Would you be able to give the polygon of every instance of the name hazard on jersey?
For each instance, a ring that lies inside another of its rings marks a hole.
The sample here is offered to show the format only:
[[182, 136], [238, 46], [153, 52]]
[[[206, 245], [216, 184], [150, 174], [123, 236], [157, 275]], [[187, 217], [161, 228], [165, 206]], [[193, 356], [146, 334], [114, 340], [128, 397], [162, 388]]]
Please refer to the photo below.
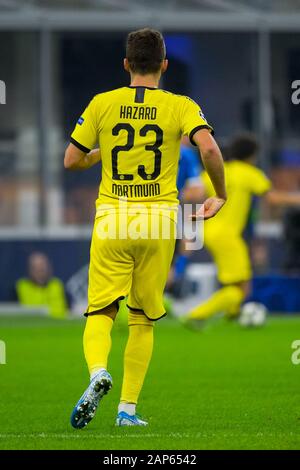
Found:
[[160, 194], [160, 183], [138, 184], [133, 184], [129, 185], [125, 184], [117, 184], [113, 183], [112, 186], [112, 193], [119, 197], [127, 197], [131, 198], [133, 197], [138, 198], [151, 197], [156, 196]]
[[130, 106], [122, 105], [120, 108], [120, 118], [125, 119], [142, 119], [155, 120], [157, 116], [157, 108], [155, 107], [143, 106]]

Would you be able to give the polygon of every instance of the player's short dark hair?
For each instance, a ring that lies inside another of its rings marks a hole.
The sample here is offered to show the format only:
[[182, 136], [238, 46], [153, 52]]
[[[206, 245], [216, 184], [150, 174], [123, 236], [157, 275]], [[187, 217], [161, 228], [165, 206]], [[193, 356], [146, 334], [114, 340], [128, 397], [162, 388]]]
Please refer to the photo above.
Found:
[[144, 28], [136, 31], [130, 32], [127, 37], [126, 48], [126, 55], [130, 68], [133, 73], [137, 73], [144, 75], [151, 73], [156, 73], [160, 70], [161, 64], [165, 57], [166, 52], [164, 40], [162, 34], [156, 30], [148, 28]]
[[228, 153], [229, 159], [240, 160], [246, 160], [254, 156], [258, 153], [259, 147], [258, 141], [254, 135], [249, 133], [244, 133], [236, 136], [232, 141], [229, 147]]

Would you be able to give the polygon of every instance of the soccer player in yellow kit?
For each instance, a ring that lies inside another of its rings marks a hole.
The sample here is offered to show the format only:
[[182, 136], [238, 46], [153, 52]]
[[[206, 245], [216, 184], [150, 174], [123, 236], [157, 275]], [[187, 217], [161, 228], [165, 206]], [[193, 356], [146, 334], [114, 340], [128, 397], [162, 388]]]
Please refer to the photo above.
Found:
[[[102, 159], [102, 179], [96, 206], [96, 216], [91, 245], [89, 275], [87, 318], [84, 336], [84, 351], [91, 378], [90, 384], [74, 408], [70, 423], [76, 428], [83, 428], [94, 416], [100, 400], [112, 387], [112, 379], [107, 370], [108, 358], [111, 346], [111, 330], [118, 311], [118, 301], [128, 295], [128, 313], [129, 335], [124, 357], [124, 376], [116, 424], [120, 426], [127, 425], [144, 425], [148, 423], [136, 415], [136, 406], [150, 360], [153, 346], [153, 322], [166, 315], [163, 304], [163, 293], [173, 255], [176, 235], [176, 211], [178, 203], [176, 183], [181, 137], [187, 134], [201, 152], [203, 162], [216, 193], [204, 202], [204, 217], [209, 218], [214, 216], [224, 204], [226, 197], [222, 156], [212, 134], [212, 129], [205, 119], [199, 106], [188, 97], [177, 95], [158, 89], [161, 74], [166, 71], [168, 65], [163, 37], [159, 32], [148, 28], [128, 34], [124, 67], [130, 73], [131, 85], [96, 95], [78, 120], [65, 154], [64, 167], [71, 169], [87, 169]], [[170, 229], [168, 236], [152, 234], [151, 218], [155, 214], [158, 225], [168, 222]], [[100, 149], [93, 149], [97, 143]]]
[[[300, 198], [299, 193], [289, 193], [271, 189], [271, 183], [263, 171], [255, 166], [258, 150], [258, 144], [255, 138], [250, 134], [241, 134], [234, 139], [230, 147], [230, 160], [224, 163], [227, 194], [228, 198], [226, 204], [220, 213], [213, 219], [204, 223], [204, 244], [212, 256], [217, 268], [218, 279], [222, 287], [213, 294], [209, 299], [193, 309], [186, 316], [182, 318], [182, 322], [191, 327], [201, 326], [201, 321], [209, 318], [218, 313], [224, 313], [228, 316], [235, 316], [239, 314], [241, 304], [250, 292], [250, 284], [252, 273], [248, 247], [242, 236], [247, 223], [253, 196], [266, 197], [268, 204], [287, 206], [300, 205]], [[205, 171], [201, 176], [206, 198], [214, 191]]]

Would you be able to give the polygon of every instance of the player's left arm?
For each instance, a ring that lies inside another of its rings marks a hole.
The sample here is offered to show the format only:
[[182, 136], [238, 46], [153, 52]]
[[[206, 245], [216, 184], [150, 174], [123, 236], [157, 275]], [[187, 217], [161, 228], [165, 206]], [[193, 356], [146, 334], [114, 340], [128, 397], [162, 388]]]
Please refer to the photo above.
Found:
[[225, 203], [227, 198], [225, 183], [224, 168], [222, 155], [218, 146], [212, 135], [213, 129], [206, 120], [200, 107], [194, 101], [184, 96], [181, 111], [181, 127], [183, 135], [188, 135], [192, 144], [197, 146], [202, 160], [203, 165], [212, 183], [216, 195], [205, 200], [203, 205], [204, 211], [202, 209], [192, 216], [193, 220], [203, 219], [208, 219], [215, 216]]
[[199, 218], [209, 219], [215, 216], [223, 206], [225, 204], [227, 197], [225, 183], [224, 166], [221, 152], [215, 140], [211, 134], [207, 129], [201, 129], [196, 132], [193, 137], [193, 141], [195, 142], [199, 149], [204, 167], [211, 181], [215, 192], [215, 196], [210, 197], [204, 201], [204, 213], [201, 209], [198, 214], [196, 213], [192, 219], [196, 220]]
[[64, 168], [72, 170], [85, 170], [90, 168], [96, 164], [101, 161], [101, 154], [100, 149], [94, 149], [87, 153], [81, 150], [72, 143], [70, 143], [67, 148], [65, 152], [64, 163]]

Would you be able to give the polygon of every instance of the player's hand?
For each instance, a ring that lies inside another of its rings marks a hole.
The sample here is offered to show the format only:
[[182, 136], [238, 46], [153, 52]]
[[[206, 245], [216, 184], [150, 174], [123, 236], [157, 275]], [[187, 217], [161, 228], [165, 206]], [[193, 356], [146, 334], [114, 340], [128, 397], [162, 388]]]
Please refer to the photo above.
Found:
[[203, 205], [200, 210], [190, 216], [190, 219], [194, 221], [201, 220], [206, 220], [211, 218], [215, 216], [223, 206], [225, 204], [226, 200], [222, 198], [214, 197], [210, 197], [204, 201]]

